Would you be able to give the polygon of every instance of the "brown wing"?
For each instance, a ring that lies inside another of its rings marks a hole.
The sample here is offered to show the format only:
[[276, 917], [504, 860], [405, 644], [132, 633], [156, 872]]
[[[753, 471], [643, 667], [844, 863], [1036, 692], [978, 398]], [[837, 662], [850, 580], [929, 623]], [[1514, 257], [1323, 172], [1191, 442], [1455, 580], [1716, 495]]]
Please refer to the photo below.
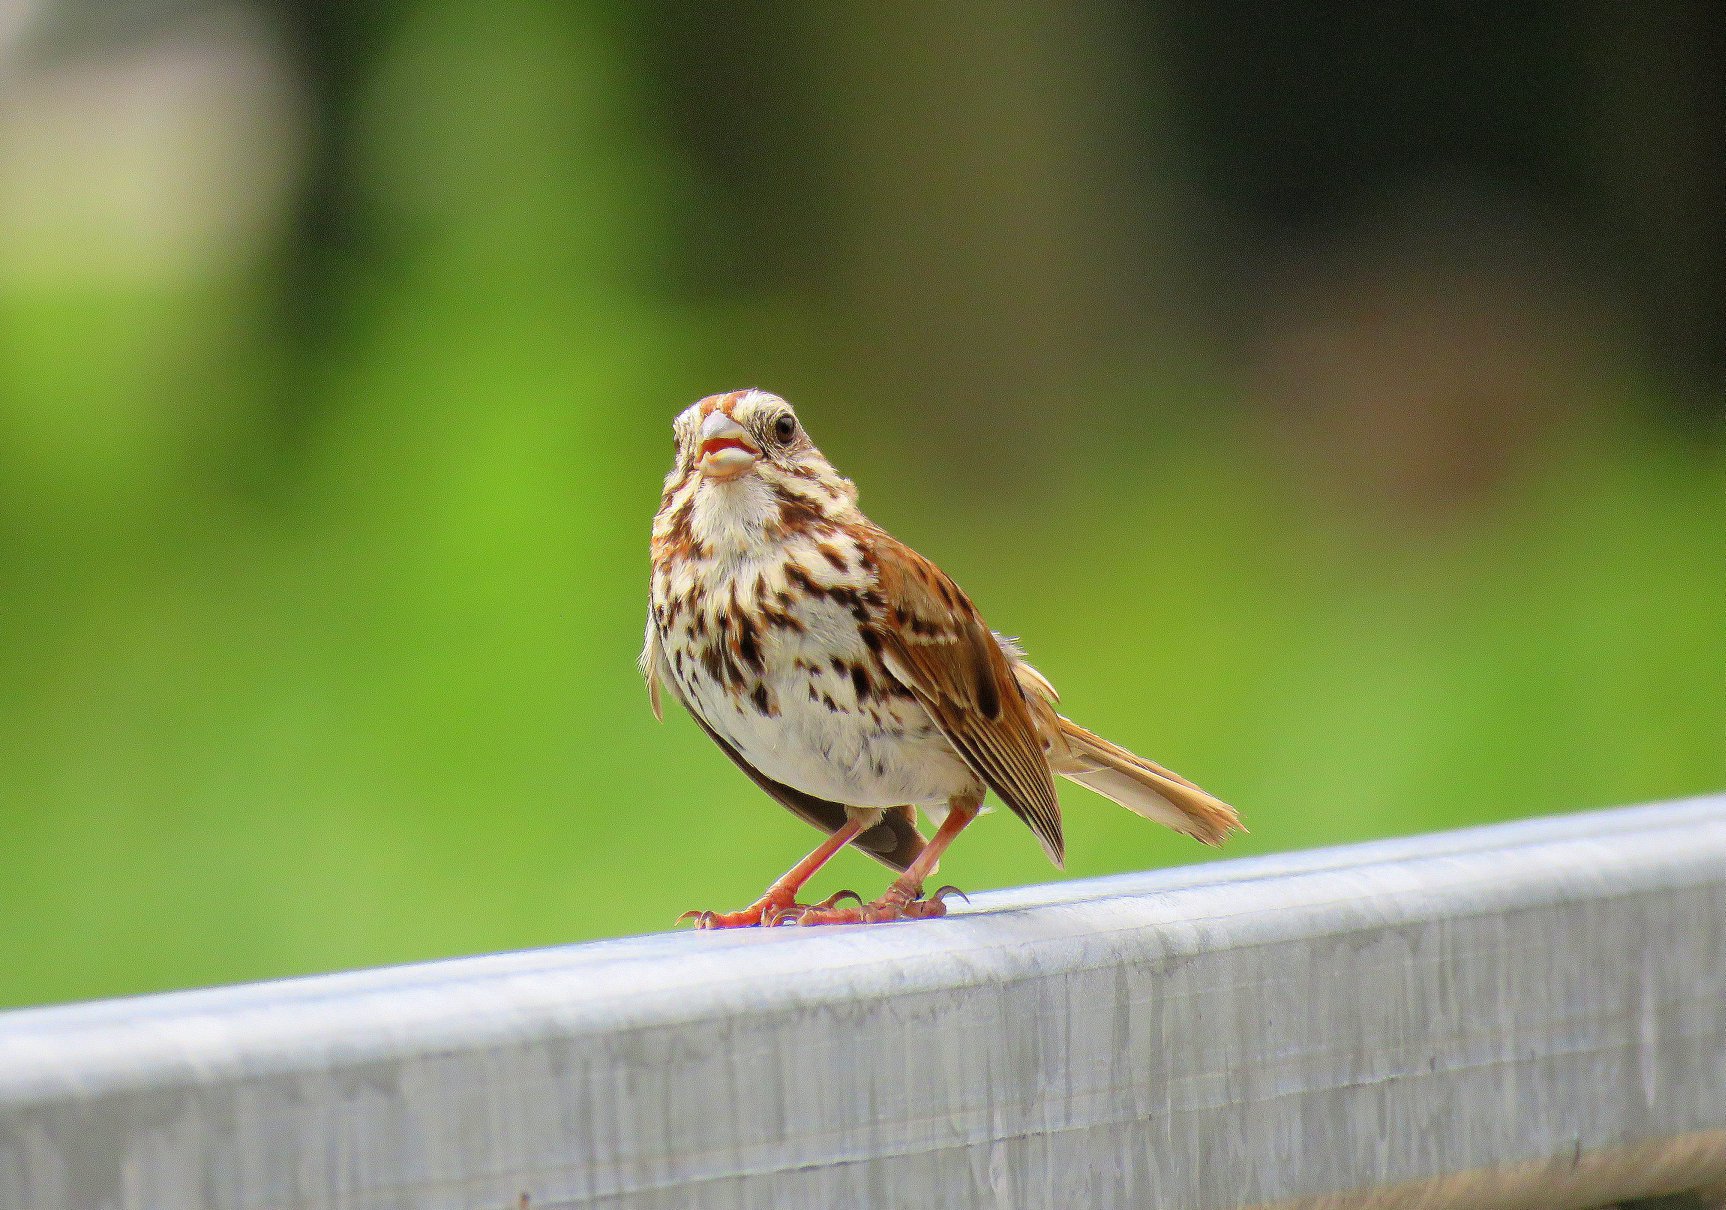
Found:
[[[687, 705], [670, 676], [663, 678], [687, 711], [714, 743], [759, 787], [799, 817], [829, 835], [848, 822], [846, 806], [816, 797], [771, 779], [755, 767]], [[907, 805], [887, 809], [880, 823], [857, 837], [851, 844], [896, 871], [903, 871], [922, 851], [926, 842], [917, 827], [914, 809]], [[647, 649], [643, 655], [643, 669], [647, 677], [656, 717], [659, 713], [659, 684], [662, 674], [656, 634], [650, 625]]]
[[874, 543], [883, 613], [876, 630], [888, 671], [914, 694], [972, 770], [1033, 829], [1053, 863], [1062, 866], [1064, 850], [1060, 811], [1051, 773], [1022, 690], [996, 640], [964, 593], [932, 563], [892, 537], [876, 530]]

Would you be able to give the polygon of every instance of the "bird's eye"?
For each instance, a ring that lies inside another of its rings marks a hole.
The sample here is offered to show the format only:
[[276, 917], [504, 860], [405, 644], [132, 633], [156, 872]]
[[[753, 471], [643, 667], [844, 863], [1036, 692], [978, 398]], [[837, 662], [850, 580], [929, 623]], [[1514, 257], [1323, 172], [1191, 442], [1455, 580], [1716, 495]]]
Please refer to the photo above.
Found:
[[781, 416], [775, 421], [773, 432], [775, 440], [781, 444], [789, 444], [797, 433], [797, 422], [793, 416], [786, 414]]

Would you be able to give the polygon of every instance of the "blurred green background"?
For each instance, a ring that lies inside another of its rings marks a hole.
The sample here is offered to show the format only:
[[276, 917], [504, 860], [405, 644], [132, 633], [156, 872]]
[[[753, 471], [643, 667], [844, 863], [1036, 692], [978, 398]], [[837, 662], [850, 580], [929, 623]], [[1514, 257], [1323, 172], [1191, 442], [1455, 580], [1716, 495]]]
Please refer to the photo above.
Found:
[[[701, 394], [755, 384], [789, 396], [875, 518], [945, 566], [1062, 689], [1071, 713], [1238, 803], [1253, 830], [1228, 856], [1703, 792], [1726, 782], [1726, 305], [1716, 5], [1297, 6], [1008, 3], [973, 12], [907, 5], [533, 3], [517, 0], [258, 4], [165, 0], [12, 0], [0, 20], [0, 1004], [23, 1004], [395, 962], [666, 928], [683, 908], [741, 906], [813, 841], [673, 711], [656, 726], [634, 667], [645, 602], [646, 544], [676, 412]], [[1069, 877], [1210, 859], [1211, 853], [1069, 787]], [[972, 889], [1054, 878], [1026, 828], [997, 813], [956, 846], [943, 876]], [[886, 872], [846, 854], [814, 888], [878, 888]]]

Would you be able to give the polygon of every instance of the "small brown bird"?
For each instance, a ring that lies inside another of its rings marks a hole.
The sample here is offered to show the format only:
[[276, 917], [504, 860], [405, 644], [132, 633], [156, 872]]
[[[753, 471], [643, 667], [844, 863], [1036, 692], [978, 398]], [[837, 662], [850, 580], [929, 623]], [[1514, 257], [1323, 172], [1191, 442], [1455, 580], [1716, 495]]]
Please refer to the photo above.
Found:
[[[990, 631], [967, 596], [937, 567], [871, 522], [858, 508], [856, 488], [814, 447], [788, 402], [760, 390], [707, 396], [675, 420], [676, 456], [652, 530], [650, 610], [640, 664], [657, 717], [665, 685], [721, 749], [767, 793], [829, 837], [740, 912], [687, 912], [701, 928], [887, 921], [944, 915], [943, 891], [924, 899], [923, 887], [944, 850], [979, 811], [990, 789], [1030, 826], [1057, 868], [1063, 861], [1062, 823], [1052, 775], [1057, 772], [1142, 815], [1214, 846], [1242, 827], [1235, 810], [1179, 776], [1096, 735], [1055, 712], [1056, 692], [1013, 641]], [[854, 844], [901, 874], [882, 897], [868, 904], [849, 891], [812, 906], [796, 902], [803, 884], [845, 844]], [[938, 826], [928, 841], [917, 828], [917, 807]]]

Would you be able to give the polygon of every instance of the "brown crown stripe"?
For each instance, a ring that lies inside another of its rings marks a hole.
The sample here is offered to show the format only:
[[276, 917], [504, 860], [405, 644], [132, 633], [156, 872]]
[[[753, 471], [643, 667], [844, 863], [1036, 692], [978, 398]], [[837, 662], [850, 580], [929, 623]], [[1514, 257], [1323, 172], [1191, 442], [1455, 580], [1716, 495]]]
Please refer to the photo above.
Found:
[[746, 391], [733, 391], [727, 393], [711, 395], [701, 400], [699, 414], [704, 418], [717, 409], [728, 415], [732, 414], [735, 404]]

